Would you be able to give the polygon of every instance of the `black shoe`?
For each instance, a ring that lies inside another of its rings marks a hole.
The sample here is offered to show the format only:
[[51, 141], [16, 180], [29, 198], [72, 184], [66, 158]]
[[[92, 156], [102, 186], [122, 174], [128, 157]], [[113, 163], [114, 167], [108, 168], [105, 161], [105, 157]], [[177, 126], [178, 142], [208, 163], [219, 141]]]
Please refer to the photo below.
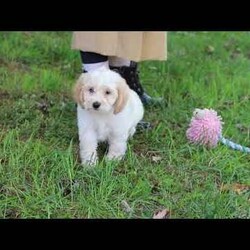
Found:
[[150, 122], [148, 122], [141, 120], [137, 125], [137, 127], [136, 127], [138, 131], [142, 131], [152, 129], [152, 126]]
[[146, 105], [155, 105], [162, 104], [163, 102], [163, 98], [159, 97], [160, 98], [155, 98], [154, 96], [154, 98], [150, 96], [144, 92], [140, 98], [143, 104]]

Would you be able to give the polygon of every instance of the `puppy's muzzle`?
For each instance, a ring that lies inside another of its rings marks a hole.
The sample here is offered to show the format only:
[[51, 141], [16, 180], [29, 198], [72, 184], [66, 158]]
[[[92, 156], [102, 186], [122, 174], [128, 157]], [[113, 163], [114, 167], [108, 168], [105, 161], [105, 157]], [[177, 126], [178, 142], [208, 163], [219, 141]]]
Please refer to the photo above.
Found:
[[93, 108], [97, 110], [101, 105], [101, 103], [99, 102], [95, 102], [92, 104]]

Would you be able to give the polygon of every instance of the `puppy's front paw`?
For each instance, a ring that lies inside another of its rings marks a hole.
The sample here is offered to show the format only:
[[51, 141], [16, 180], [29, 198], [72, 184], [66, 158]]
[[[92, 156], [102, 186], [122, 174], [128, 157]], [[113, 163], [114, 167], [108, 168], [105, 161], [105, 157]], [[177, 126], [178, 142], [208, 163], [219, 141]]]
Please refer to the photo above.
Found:
[[82, 160], [82, 165], [85, 166], [89, 167], [93, 167], [97, 164], [97, 160]]
[[82, 165], [90, 167], [93, 167], [97, 164], [98, 160], [97, 156], [95, 155], [94, 155], [90, 157], [81, 157], [81, 161]]
[[120, 154], [113, 152], [109, 152], [107, 155], [107, 159], [110, 160], [121, 160], [124, 156], [124, 154]]

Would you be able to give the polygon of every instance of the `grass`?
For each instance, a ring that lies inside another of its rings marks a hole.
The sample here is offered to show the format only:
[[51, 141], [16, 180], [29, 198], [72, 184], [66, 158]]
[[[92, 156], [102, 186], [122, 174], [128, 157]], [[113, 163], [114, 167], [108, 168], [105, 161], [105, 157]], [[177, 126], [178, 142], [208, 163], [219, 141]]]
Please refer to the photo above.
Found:
[[[170, 218], [250, 218], [249, 194], [250, 176], [250, 155], [231, 150], [222, 145], [210, 150], [188, 144], [185, 135], [194, 108], [213, 108], [222, 116], [225, 123], [223, 129], [224, 136], [246, 146], [250, 147], [250, 32], [168, 32], [168, 58], [166, 62], [149, 61], [140, 63], [141, 80], [147, 92], [155, 96], [164, 96], [167, 105], [146, 108], [145, 119], [151, 122], [154, 126], [152, 130], [145, 132], [138, 132], [130, 142], [126, 157], [121, 163], [111, 163], [104, 160], [92, 170], [86, 169], [79, 164], [75, 105], [71, 97], [71, 89], [81, 71], [79, 52], [70, 50], [71, 32], [0, 32], [0, 63], [0, 218], [152, 218], [155, 212], [165, 208], [170, 212]], [[233, 188], [235, 184], [244, 185], [245, 191]]]

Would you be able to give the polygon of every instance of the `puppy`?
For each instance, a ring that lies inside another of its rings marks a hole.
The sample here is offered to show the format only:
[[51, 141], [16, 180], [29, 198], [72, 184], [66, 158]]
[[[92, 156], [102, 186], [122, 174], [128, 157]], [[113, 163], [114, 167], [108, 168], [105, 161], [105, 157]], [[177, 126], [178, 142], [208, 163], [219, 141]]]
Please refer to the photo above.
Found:
[[121, 159], [125, 154], [127, 147], [127, 142], [129, 137], [132, 137], [136, 130], [136, 127], [139, 121], [143, 118], [144, 112], [143, 105], [138, 95], [132, 90], [128, 86], [125, 80], [117, 73], [108, 69], [100, 68], [100, 69], [87, 73], [82, 74], [74, 87], [74, 99], [78, 105], [77, 106], [77, 116], [80, 147], [80, 155], [82, 164], [87, 165], [94, 165], [98, 162], [97, 150], [98, 142], [107, 141], [109, 146], [107, 157], [109, 159]]

